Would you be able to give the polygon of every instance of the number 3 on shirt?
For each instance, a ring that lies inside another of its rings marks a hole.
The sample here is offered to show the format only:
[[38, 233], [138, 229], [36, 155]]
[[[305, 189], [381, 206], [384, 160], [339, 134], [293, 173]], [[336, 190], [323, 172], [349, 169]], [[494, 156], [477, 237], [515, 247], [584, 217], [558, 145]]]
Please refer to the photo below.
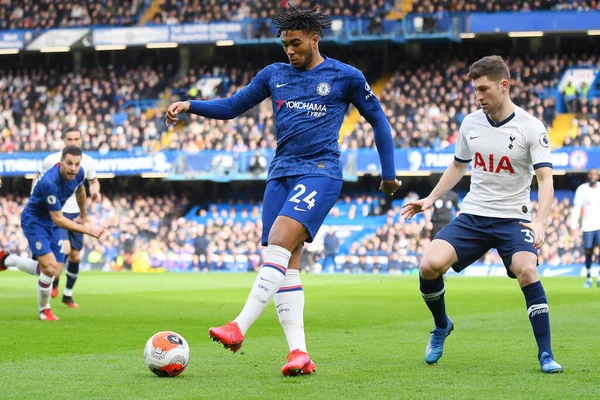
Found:
[[534, 243], [534, 238], [532, 234], [532, 231], [528, 229], [521, 229], [521, 232], [525, 233], [525, 236], [524, 241], [528, 243]]
[[314, 190], [308, 195], [301, 200], [299, 199], [306, 191], [306, 187], [302, 184], [298, 184], [292, 189], [298, 193], [291, 197], [289, 201], [295, 203], [300, 204], [302, 200], [308, 205], [307, 208], [309, 210], [313, 208], [315, 204], [314, 196], [318, 193]]

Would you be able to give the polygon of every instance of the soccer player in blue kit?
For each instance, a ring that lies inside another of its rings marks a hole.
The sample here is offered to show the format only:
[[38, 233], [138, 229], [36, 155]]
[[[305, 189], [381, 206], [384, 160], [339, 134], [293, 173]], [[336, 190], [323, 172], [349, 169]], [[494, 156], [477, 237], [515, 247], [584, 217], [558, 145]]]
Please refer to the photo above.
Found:
[[[77, 146], [68, 146], [63, 149], [60, 163], [49, 169], [41, 175], [34, 188], [28, 202], [21, 215], [21, 223], [23, 231], [28, 241], [30, 249], [39, 264], [39, 270], [34, 273], [39, 275], [37, 290], [38, 294], [39, 316], [40, 320], [58, 320], [51, 310], [49, 302], [52, 283], [56, 275], [61, 271], [64, 260], [64, 254], [62, 246], [62, 237], [60, 228], [83, 233], [99, 239], [104, 230], [86, 226], [86, 195], [84, 185], [85, 173], [81, 166], [82, 152]], [[75, 222], [62, 215], [62, 206], [67, 199], [75, 193], [81, 216]], [[6, 254], [0, 260], [0, 270], [5, 269], [5, 262], [10, 255]]]
[[394, 156], [391, 129], [379, 102], [360, 71], [348, 65], [320, 54], [318, 46], [322, 31], [331, 26], [331, 17], [318, 9], [302, 11], [291, 7], [288, 13], [280, 9], [273, 18], [289, 62], [271, 64], [260, 71], [251, 83], [230, 98], [205, 101], [174, 102], [167, 110], [166, 125], [178, 122], [178, 114], [189, 112], [212, 119], [232, 119], [255, 106], [270, 96], [272, 100], [278, 145], [275, 156], [270, 165], [264, 197], [262, 218], [263, 224], [262, 245], [267, 247], [264, 261], [244, 307], [234, 322], [209, 330], [209, 336], [234, 352], [240, 349], [246, 333], [273, 298], [290, 350], [281, 373], [286, 376], [309, 374], [317, 369], [308, 354], [305, 341], [303, 315], [304, 296], [299, 276], [300, 260], [304, 242], [311, 242], [339, 196], [342, 185], [342, 168], [338, 143], [339, 131], [350, 102], [372, 126], [382, 168], [381, 190], [387, 195], [392, 195], [401, 185], [395, 176]]

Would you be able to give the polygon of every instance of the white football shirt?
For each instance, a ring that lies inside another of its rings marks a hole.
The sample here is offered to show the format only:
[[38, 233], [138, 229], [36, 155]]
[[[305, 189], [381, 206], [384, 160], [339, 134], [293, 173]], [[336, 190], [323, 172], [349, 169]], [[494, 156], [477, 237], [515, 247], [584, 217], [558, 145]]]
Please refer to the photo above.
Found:
[[460, 162], [473, 162], [470, 190], [462, 203], [462, 212], [480, 216], [531, 220], [530, 187], [535, 168], [552, 167], [549, 137], [542, 122], [519, 107], [515, 106], [515, 112], [505, 120], [495, 125], [481, 109], [466, 116], [461, 125], [455, 151], [455, 159]]
[[591, 187], [589, 183], [586, 183], [579, 186], [576, 191], [575, 194], [571, 219], [571, 229], [576, 229], [577, 227], [581, 211], [583, 208], [582, 229], [585, 232], [600, 230], [600, 183], [596, 183], [595, 187]]
[[[86, 179], [90, 181], [95, 179], [97, 176], [96, 165], [93, 158], [84, 153], [82, 156], [81, 166], [84, 170]], [[45, 158], [39, 171], [40, 175], [48, 169], [60, 163], [62, 152], [57, 152], [49, 155]], [[79, 213], [80, 211], [77, 203], [75, 193], [64, 203], [62, 211], [66, 213]]]

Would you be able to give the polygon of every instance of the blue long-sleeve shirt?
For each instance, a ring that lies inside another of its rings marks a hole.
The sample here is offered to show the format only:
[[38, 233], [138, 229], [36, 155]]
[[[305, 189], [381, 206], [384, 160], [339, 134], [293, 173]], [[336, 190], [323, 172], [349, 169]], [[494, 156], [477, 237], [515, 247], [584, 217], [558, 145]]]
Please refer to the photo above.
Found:
[[232, 119], [255, 106], [270, 96], [273, 104], [277, 141], [276, 153], [269, 169], [268, 180], [288, 176], [317, 174], [322, 175], [342, 180], [342, 169], [338, 142], [340, 129], [349, 104], [353, 104], [364, 118], [373, 126], [376, 144], [382, 167], [382, 179], [387, 180], [395, 179], [394, 153], [391, 129], [379, 102], [369, 86], [363, 74], [356, 68], [331, 58], [325, 58], [324, 62], [310, 70], [300, 70], [293, 68], [290, 64], [280, 63], [271, 64], [258, 73], [253, 81], [230, 98], [205, 101], [191, 101], [190, 112], [212, 119]]

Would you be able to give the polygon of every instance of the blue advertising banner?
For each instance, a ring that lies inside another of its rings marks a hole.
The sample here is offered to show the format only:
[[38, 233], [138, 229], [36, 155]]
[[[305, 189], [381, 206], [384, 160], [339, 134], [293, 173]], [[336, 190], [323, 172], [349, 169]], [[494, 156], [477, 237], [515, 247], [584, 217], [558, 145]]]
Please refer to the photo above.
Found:
[[589, 11], [585, 12], [573, 11], [537, 11], [533, 12], [522, 12], [518, 13], [510, 12], [496, 12], [492, 13], [478, 12], [468, 14], [468, 32], [477, 33], [494, 33], [514, 31], [580, 31], [600, 29], [600, 11]]
[[[264, 150], [249, 152], [204, 151], [196, 153], [169, 150], [146, 155], [139, 151], [112, 151], [106, 154], [95, 152], [86, 152], [96, 160], [98, 172], [119, 175], [138, 175], [146, 173], [164, 173], [169, 180], [209, 180], [220, 181], [243, 180], [265, 180], [269, 164], [274, 156], [274, 150]], [[395, 149], [395, 167], [400, 173], [421, 172], [443, 172], [453, 160], [453, 150]], [[593, 167], [600, 168], [600, 148], [562, 148], [553, 152], [553, 164], [555, 170], [574, 171], [583, 171]], [[343, 152], [341, 158], [345, 180], [354, 181], [359, 175], [368, 174], [379, 175], [381, 171], [379, 157], [376, 149], [362, 149]], [[17, 153], [13, 154], [0, 154], [0, 176], [22, 176], [26, 174], [35, 174], [41, 166], [43, 159], [50, 153]]]
[[0, 32], [0, 49], [23, 49], [25, 42], [25, 36], [31, 37], [31, 32], [22, 30], [16, 31], [6, 31]]

